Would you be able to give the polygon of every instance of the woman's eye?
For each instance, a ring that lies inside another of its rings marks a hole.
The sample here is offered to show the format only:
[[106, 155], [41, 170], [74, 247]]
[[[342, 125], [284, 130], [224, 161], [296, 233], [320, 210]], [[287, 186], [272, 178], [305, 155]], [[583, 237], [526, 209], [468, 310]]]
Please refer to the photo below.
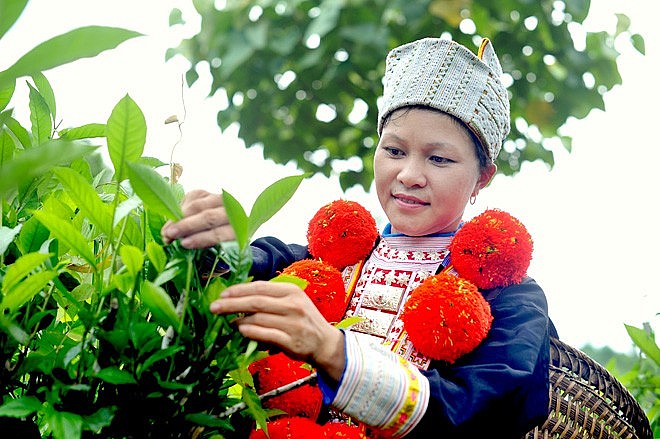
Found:
[[438, 156], [433, 156], [429, 159], [435, 164], [446, 164], [451, 162], [451, 160], [444, 157]]
[[384, 147], [385, 151], [390, 155], [395, 157], [399, 157], [403, 155], [404, 155], [403, 151], [397, 148], [393, 147]]

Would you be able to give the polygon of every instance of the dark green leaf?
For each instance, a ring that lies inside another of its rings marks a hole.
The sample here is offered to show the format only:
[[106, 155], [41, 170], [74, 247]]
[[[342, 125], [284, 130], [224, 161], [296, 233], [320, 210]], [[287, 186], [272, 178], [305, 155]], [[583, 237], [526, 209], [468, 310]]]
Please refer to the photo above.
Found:
[[136, 193], [142, 200], [146, 208], [153, 212], [175, 221], [182, 219], [183, 215], [179, 203], [170, 186], [161, 175], [148, 166], [136, 163], [128, 164], [128, 173], [131, 184]]
[[117, 180], [122, 181], [125, 177], [125, 169], [128, 164], [138, 161], [142, 155], [146, 139], [146, 122], [143, 114], [141, 110], [128, 94], [118, 102], [114, 108], [108, 121], [106, 130], [109, 155], [114, 167]]
[[251, 239], [258, 228], [266, 222], [286, 204], [294, 194], [302, 181], [307, 175], [301, 175], [297, 176], [291, 176], [282, 178], [269, 186], [258, 196], [252, 208], [248, 221], [247, 234], [247, 238]]
[[45, 227], [35, 218], [31, 217], [24, 223], [19, 235], [17, 243], [21, 251], [24, 255], [30, 253], [38, 251], [43, 243], [47, 240], [51, 232]]
[[637, 51], [643, 55], [647, 54], [646, 53], [645, 48], [645, 41], [643, 37], [639, 34], [633, 34], [631, 37], [631, 41], [633, 45], [633, 46]]
[[109, 367], [99, 371], [96, 375], [96, 377], [102, 380], [111, 384], [119, 385], [126, 384], [136, 384], [136, 381], [132, 374], [124, 370], [121, 370], [115, 367]]
[[97, 26], [89, 26], [76, 29], [50, 39], [38, 45], [25, 54], [8, 69], [0, 73], [0, 87], [4, 87], [9, 83], [22, 76], [29, 76], [82, 58], [93, 57], [104, 51], [114, 48], [124, 41], [141, 35], [140, 33], [120, 28]]
[[0, 417], [4, 416], [18, 418], [25, 418], [36, 412], [40, 409], [42, 404], [40, 400], [33, 396], [23, 396], [16, 399], [10, 400], [1, 406], [0, 407]]

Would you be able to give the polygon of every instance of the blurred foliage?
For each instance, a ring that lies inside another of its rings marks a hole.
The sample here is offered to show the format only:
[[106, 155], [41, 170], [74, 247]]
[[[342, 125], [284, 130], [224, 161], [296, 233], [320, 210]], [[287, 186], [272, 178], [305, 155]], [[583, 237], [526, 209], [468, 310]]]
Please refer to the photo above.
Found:
[[[371, 153], [376, 142], [377, 99], [382, 93], [382, 77], [386, 52], [398, 45], [427, 36], [447, 36], [476, 51], [482, 36], [491, 38], [500, 58], [512, 98], [512, 132], [498, 160], [499, 171], [509, 176], [519, 171], [522, 163], [539, 159], [552, 166], [555, 160], [546, 140], [558, 138], [569, 151], [572, 140], [557, 133], [569, 117], [584, 118], [593, 108], [604, 109], [603, 94], [621, 82], [617, 64], [618, 53], [614, 46], [614, 38], [625, 38], [640, 52], [644, 52], [644, 38], [629, 31], [630, 19], [618, 13], [616, 29], [586, 32], [582, 25], [590, 9], [590, 0], [555, 1], [505, 0], [327, 0], [320, 1], [298, 0], [225, 1], [192, 0], [201, 18], [201, 32], [168, 51], [168, 58], [180, 53], [192, 62], [186, 80], [191, 85], [198, 79], [198, 69], [206, 62], [213, 77], [210, 96], [223, 89], [228, 98], [228, 107], [219, 111], [217, 121], [223, 131], [232, 123], [240, 124], [239, 135], [248, 146], [263, 145], [265, 157], [279, 163], [295, 161], [300, 169], [326, 175], [338, 171], [343, 189], [359, 184], [368, 189], [372, 178]], [[173, 10], [170, 17], [171, 26], [184, 22], [181, 10]], [[319, 107], [331, 115], [323, 121], [316, 117]]]

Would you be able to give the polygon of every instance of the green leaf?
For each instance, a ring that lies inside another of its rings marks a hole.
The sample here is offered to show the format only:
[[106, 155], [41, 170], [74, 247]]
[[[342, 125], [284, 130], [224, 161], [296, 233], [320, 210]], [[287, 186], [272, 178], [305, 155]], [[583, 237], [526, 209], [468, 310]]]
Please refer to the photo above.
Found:
[[52, 432], [54, 439], [80, 439], [82, 434], [82, 417], [77, 414], [69, 412], [61, 412], [51, 409], [46, 411], [46, 414], [45, 418]]
[[267, 433], [267, 419], [266, 414], [262, 406], [258, 396], [254, 390], [247, 387], [243, 387], [242, 394], [242, 401], [246, 404], [248, 412], [255, 421], [257, 425]]
[[305, 33], [304, 40], [307, 40], [310, 36], [315, 35], [322, 37], [332, 30], [336, 28], [342, 7], [342, 2], [334, 0], [325, 0], [321, 2], [320, 11], [317, 17], [313, 19]]
[[0, 308], [4, 310], [8, 310], [10, 314], [14, 312], [24, 304], [33, 298], [37, 294], [42, 291], [46, 284], [55, 278], [58, 273], [54, 271], [44, 271], [30, 275], [19, 284], [12, 289], [5, 295], [0, 304]]
[[28, 3], [28, 0], [0, 0], [0, 11], [3, 11], [0, 15], [0, 38], [13, 26], [20, 16]]
[[99, 123], [91, 123], [76, 127], [70, 128], [59, 131], [59, 136], [60, 138], [69, 140], [84, 139], [100, 137], [106, 137], [106, 125]]
[[303, 290], [308, 286], [308, 282], [306, 280], [299, 277], [290, 275], [281, 274], [269, 280], [272, 282], [282, 282], [291, 283], [297, 286]]
[[29, 89], [29, 97], [30, 119], [32, 126], [32, 131], [33, 141], [35, 145], [39, 145], [49, 140], [51, 137], [53, 126], [50, 110], [45, 100], [38, 90], [28, 83]]
[[112, 208], [101, 200], [98, 194], [88, 182], [77, 172], [69, 168], [58, 167], [53, 170], [54, 174], [62, 184], [69, 195], [83, 214], [89, 219], [91, 223], [97, 226], [99, 230], [107, 236], [111, 236], [113, 227], [113, 217]]
[[0, 88], [0, 111], [4, 110], [11, 100], [12, 97], [15, 90], [15, 82], [11, 82]]
[[172, 26], [180, 24], [185, 24], [185, 23], [182, 17], [182, 12], [179, 8], [175, 8], [170, 11], [169, 20], [169, 26]]
[[91, 249], [89, 244], [80, 231], [74, 228], [71, 222], [62, 219], [48, 212], [42, 211], [35, 211], [34, 215], [43, 225], [47, 227], [58, 240], [70, 247], [73, 252], [83, 258], [91, 267], [95, 272], [97, 269], [95, 256]]
[[0, 417], [24, 418], [36, 412], [40, 409], [42, 404], [40, 400], [33, 396], [23, 396], [16, 399], [10, 400], [2, 405], [0, 408]]
[[44, 74], [39, 72], [32, 75], [32, 78], [36, 87], [40, 94], [43, 98], [47, 105], [53, 121], [56, 121], [56, 102], [53, 89], [50, 83]]
[[246, 247], [249, 239], [248, 232], [248, 217], [240, 203], [229, 193], [223, 190], [222, 194], [223, 202], [230, 223], [234, 231], [240, 250]]
[[163, 271], [167, 263], [167, 256], [161, 245], [160, 245], [155, 242], [151, 241], [146, 244], [146, 252], [149, 259], [158, 273]]
[[247, 235], [247, 239], [251, 239], [257, 229], [267, 221], [285, 205], [294, 194], [302, 181], [308, 175], [302, 175], [285, 177], [275, 182], [265, 189], [257, 198], [253, 206], [248, 220]]
[[127, 384], [135, 384], [137, 383], [133, 375], [126, 371], [119, 369], [115, 367], [110, 367], [100, 370], [96, 375], [96, 377], [108, 383], [116, 385]]
[[171, 298], [164, 289], [146, 280], [141, 286], [140, 293], [142, 300], [152, 313], [155, 318], [165, 327], [170, 326], [178, 329], [179, 319], [176, 310]]
[[10, 189], [21, 187], [35, 178], [49, 171], [56, 166], [69, 163], [76, 159], [87, 155], [94, 151], [97, 147], [68, 141], [57, 140], [53, 140], [44, 144], [24, 151], [16, 156], [8, 162], [2, 164], [0, 168], [0, 194]]
[[2, 285], [2, 294], [8, 294], [10, 290], [20, 283], [27, 275], [42, 265], [45, 261], [49, 259], [50, 255], [43, 253], [30, 253], [20, 257], [10, 265], [8, 267], [5, 274]]
[[157, 362], [166, 358], [171, 357], [175, 354], [185, 349], [185, 346], [170, 346], [170, 347], [156, 351], [153, 355], [149, 356], [141, 365], [139, 368], [138, 377], [152, 365]]
[[24, 223], [17, 240], [17, 244], [23, 254], [35, 252], [39, 250], [41, 246], [48, 238], [50, 234], [49, 230], [35, 218], [31, 217]]
[[17, 120], [10, 116], [5, 122], [5, 126], [11, 131], [20, 143], [25, 149], [29, 148], [33, 145], [28, 130], [23, 127]]
[[347, 329], [356, 324], [362, 321], [367, 320], [363, 317], [359, 316], [354, 316], [345, 319], [341, 321], [334, 325], [339, 329]]
[[5, 130], [0, 130], [0, 169], [4, 163], [9, 162], [13, 157], [16, 146], [14, 141], [10, 134]]
[[656, 363], [656, 365], [660, 366], [660, 349], [652, 336], [643, 329], [624, 324], [626, 330], [636, 346], [638, 346], [641, 351]]
[[119, 250], [120, 256], [124, 265], [130, 274], [135, 278], [142, 268], [144, 263], [144, 258], [141, 250], [134, 246], [128, 245], [123, 245]]
[[135, 162], [139, 160], [143, 152], [146, 139], [146, 122], [142, 111], [129, 95], [125, 95], [117, 104], [114, 108], [107, 122], [107, 128], [106, 132], [107, 138], [108, 151], [115, 170], [117, 181], [122, 181], [125, 177], [125, 168], [127, 164]]
[[126, 40], [143, 35], [134, 31], [118, 28], [99, 26], [88, 26], [75, 29], [66, 33], [59, 35], [39, 44], [24, 55], [6, 70], [0, 73], [0, 87], [4, 87], [9, 83], [22, 76], [29, 76], [83, 58], [93, 57], [104, 51], [114, 48]]
[[132, 163], [128, 165], [128, 172], [131, 185], [137, 194], [142, 200], [147, 209], [158, 214], [175, 221], [182, 219], [183, 215], [179, 203], [170, 186], [159, 173], [148, 166], [136, 163]]

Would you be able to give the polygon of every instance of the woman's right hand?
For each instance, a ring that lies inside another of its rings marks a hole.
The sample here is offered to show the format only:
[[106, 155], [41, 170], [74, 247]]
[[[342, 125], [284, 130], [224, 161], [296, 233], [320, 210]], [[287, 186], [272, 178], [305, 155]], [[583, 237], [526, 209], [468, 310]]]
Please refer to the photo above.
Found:
[[235, 235], [230, 223], [220, 194], [213, 194], [204, 190], [193, 190], [185, 195], [182, 205], [184, 218], [176, 222], [168, 222], [163, 226], [161, 233], [164, 243], [168, 244], [178, 239], [183, 247], [191, 249], [211, 247], [221, 242], [235, 240]]

